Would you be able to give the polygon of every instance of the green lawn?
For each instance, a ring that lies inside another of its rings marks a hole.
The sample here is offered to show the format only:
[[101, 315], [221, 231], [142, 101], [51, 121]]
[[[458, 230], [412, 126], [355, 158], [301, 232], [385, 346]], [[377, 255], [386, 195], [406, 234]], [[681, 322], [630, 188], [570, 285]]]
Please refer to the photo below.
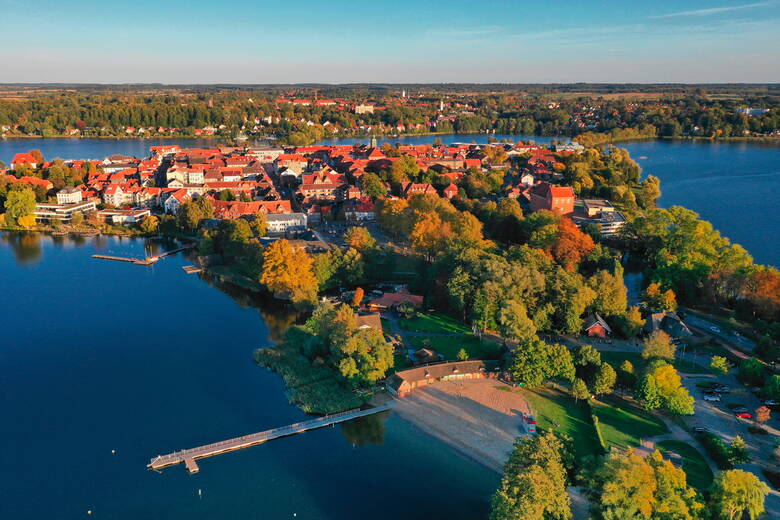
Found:
[[419, 336], [406, 337], [407, 341], [416, 349], [422, 348], [426, 345], [426, 341], [430, 342], [430, 348], [436, 352], [443, 355], [446, 360], [456, 360], [458, 352], [461, 348], [465, 349], [470, 358], [477, 359], [497, 359], [502, 350], [501, 345], [488, 341], [482, 341], [477, 337], [470, 334], [460, 336], [433, 336], [429, 337]]
[[688, 483], [693, 487], [700, 491], [708, 489], [711, 485], [713, 481], [713, 474], [709, 466], [706, 461], [698, 450], [685, 442], [670, 440], [659, 442], [656, 446], [660, 451], [672, 451], [680, 455], [683, 460], [683, 468], [688, 478]]
[[399, 326], [404, 330], [421, 333], [454, 333], [459, 334], [472, 332], [471, 330], [462, 323], [446, 315], [435, 313], [428, 314], [422, 313], [418, 313], [416, 317], [409, 319], [403, 319], [399, 320]]
[[601, 431], [605, 442], [608, 447], [613, 446], [623, 450], [638, 447], [642, 439], [664, 434], [668, 432], [666, 425], [659, 419], [647, 413], [643, 410], [624, 400], [609, 399], [604, 402], [592, 402], [593, 413], [598, 417]]
[[544, 389], [535, 391], [527, 390], [522, 391], [534, 414], [539, 428], [564, 433], [573, 439], [576, 456], [578, 460], [590, 455], [600, 455], [600, 450], [595, 429], [591, 421], [587, 406], [583, 403], [577, 403], [567, 394], [557, 391]]
[[[630, 361], [634, 366], [635, 372], [639, 372], [646, 362], [641, 356], [641, 352], [624, 352], [602, 351], [601, 356], [602, 360], [612, 365], [616, 371], [625, 360]], [[673, 363], [679, 372], [690, 374], [709, 374], [713, 373], [710, 368], [685, 360], [678, 359]]]

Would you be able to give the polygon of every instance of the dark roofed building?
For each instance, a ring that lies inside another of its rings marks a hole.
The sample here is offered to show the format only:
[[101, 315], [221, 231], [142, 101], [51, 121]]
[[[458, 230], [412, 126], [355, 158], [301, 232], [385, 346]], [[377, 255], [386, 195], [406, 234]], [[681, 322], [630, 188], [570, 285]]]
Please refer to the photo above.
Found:
[[651, 334], [656, 331], [661, 330], [665, 332], [672, 338], [678, 338], [692, 336], [692, 333], [686, 324], [682, 320], [676, 312], [659, 312], [650, 314], [646, 319], [644, 329], [647, 334]]
[[399, 397], [404, 397], [415, 389], [442, 381], [465, 379], [477, 379], [498, 377], [499, 371], [499, 361], [492, 361], [473, 360], [475, 361], [455, 361], [419, 367], [403, 371], [397, 372], [388, 378], [387, 385], [388, 391]]

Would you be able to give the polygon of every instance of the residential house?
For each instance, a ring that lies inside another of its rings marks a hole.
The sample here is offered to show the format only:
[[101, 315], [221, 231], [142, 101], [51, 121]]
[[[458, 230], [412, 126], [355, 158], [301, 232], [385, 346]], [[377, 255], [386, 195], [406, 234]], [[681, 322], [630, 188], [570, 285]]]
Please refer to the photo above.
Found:
[[605, 338], [612, 333], [611, 329], [604, 319], [598, 313], [593, 313], [588, 315], [585, 321], [583, 329], [586, 335], [590, 337], [594, 337]]

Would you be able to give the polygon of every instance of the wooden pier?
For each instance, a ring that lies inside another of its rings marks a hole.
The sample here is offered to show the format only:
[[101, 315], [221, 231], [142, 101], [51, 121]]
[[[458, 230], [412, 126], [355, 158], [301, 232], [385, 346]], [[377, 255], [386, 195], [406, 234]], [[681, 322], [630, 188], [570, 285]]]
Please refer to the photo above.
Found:
[[103, 255], [98, 254], [92, 255], [92, 258], [132, 263], [136, 265], [150, 266], [161, 259], [179, 252], [193, 248], [193, 243], [158, 255], [145, 258], [121, 257], [119, 256]]
[[195, 460], [237, 450], [263, 443], [275, 439], [324, 427], [389, 410], [389, 405], [382, 405], [377, 407], [364, 410], [352, 410], [322, 417], [231, 439], [190, 449], [183, 450], [165, 455], [160, 455], [152, 459], [147, 467], [154, 470], [159, 470], [168, 466], [175, 465], [183, 462], [190, 473], [196, 473], [200, 470]]

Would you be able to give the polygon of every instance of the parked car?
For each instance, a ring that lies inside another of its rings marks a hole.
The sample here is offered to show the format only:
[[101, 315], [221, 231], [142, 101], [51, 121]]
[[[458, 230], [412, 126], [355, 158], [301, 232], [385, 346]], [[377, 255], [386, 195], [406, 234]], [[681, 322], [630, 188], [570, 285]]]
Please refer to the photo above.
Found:
[[702, 434], [708, 432], [706, 431], [709, 431], [702, 427], [694, 427], [692, 431], [693, 431], [694, 434]]
[[779, 406], [780, 404], [780, 402], [776, 401], [777, 400], [768, 399], [763, 402], [764, 405], [769, 406]]
[[734, 415], [739, 418], [743, 418], [748, 419], [752, 418], [752, 414], [751, 414], [747, 412], [738, 412]]
[[712, 332], [717, 333], [721, 333], [721, 329], [715, 326], [711, 326], [710, 329]]
[[721, 399], [720, 395], [713, 393], [706, 393], [702, 396], [705, 401], [715, 402], [719, 402], [722, 400]]
[[736, 413], [745, 413], [749, 410], [746, 407], [742, 406], [739, 406], [732, 408], [732, 411]]

